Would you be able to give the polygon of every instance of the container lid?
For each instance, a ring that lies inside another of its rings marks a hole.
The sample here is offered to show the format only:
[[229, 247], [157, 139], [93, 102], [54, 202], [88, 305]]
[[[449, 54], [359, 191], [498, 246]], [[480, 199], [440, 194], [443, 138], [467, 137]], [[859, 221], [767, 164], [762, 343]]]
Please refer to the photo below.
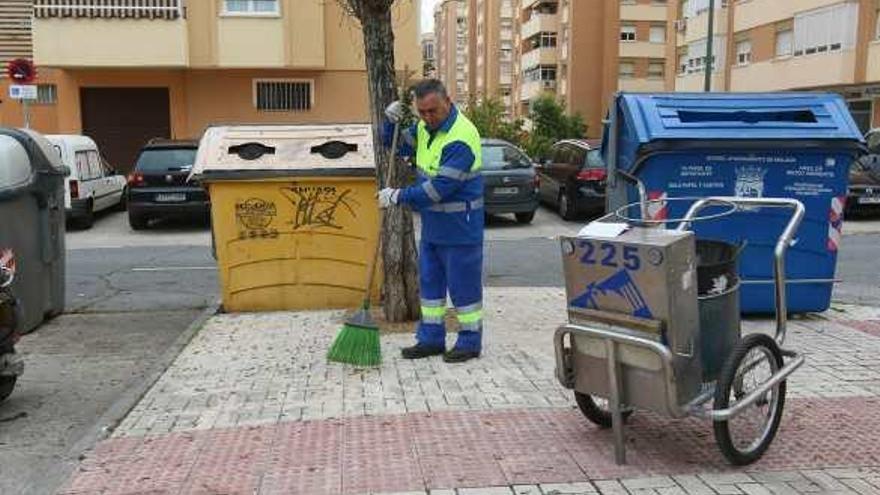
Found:
[[22, 129], [4, 128], [0, 127], [0, 135], [11, 137], [20, 143], [26, 151], [32, 168], [44, 174], [65, 176], [70, 174], [66, 166], [62, 163], [61, 158], [46, 137], [36, 131], [28, 129]]
[[0, 192], [7, 191], [17, 190], [30, 184], [34, 175], [27, 152], [23, 145], [11, 136], [0, 135]]
[[643, 144], [660, 140], [696, 140], [707, 141], [738, 140], [850, 140], [857, 143], [863, 142], [862, 134], [855, 123], [842, 96], [830, 93], [788, 93], [663, 93], [655, 94], [621, 93], [617, 99], [622, 118], [633, 132], [637, 141]]
[[260, 125], [218, 126], [208, 128], [200, 142], [192, 174], [207, 179], [230, 175], [240, 177], [250, 172], [259, 175], [318, 175], [330, 173], [356, 173], [373, 175], [375, 167], [374, 162], [372, 128], [366, 124], [339, 124], [335, 125]]

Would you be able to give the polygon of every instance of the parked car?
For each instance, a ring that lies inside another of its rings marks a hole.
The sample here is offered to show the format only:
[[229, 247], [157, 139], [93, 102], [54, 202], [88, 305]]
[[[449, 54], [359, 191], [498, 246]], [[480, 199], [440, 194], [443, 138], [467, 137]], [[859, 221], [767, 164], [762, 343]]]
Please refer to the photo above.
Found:
[[537, 180], [534, 164], [525, 153], [506, 140], [482, 139], [482, 152], [485, 210], [487, 214], [514, 214], [517, 222], [525, 224], [532, 222], [539, 204], [537, 194]]
[[132, 229], [139, 230], [148, 227], [150, 220], [160, 218], [208, 218], [210, 208], [208, 196], [205, 190], [196, 182], [188, 180], [193, 165], [198, 147], [197, 141], [152, 140], [140, 150], [133, 172], [128, 177], [128, 199], [129, 223]]
[[67, 219], [81, 227], [88, 228], [92, 226], [95, 213], [109, 208], [125, 209], [125, 197], [126, 181], [125, 177], [114, 170], [102, 157], [95, 142], [91, 138], [80, 135], [46, 135], [64, 165], [69, 168], [70, 174], [65, 183], [65, 206]]
[[868, 153], [856, 160], [850, 168], [849, 179], [849, 185], [845, 212], [846, 216], [853, 216], [861, 214], [880, 214], [880, 127], [867, 132], [865, 137], [867, 142]]
[[583, 214], [602, 212], [605, 207], [606, 168], [599, 147], [599, 141], [575, 140], [564, 140], [554, 144], [544, 162], [539, 164], [537, 170], [540, 185], [539, 192], [541, 201], [556, 208], [563, 219], [572, 220]]

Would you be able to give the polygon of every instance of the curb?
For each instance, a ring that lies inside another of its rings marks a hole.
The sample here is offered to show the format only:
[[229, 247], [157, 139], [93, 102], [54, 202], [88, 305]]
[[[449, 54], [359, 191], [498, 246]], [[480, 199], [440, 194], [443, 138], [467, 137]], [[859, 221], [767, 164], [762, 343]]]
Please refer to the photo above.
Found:
[[128, 388], [97, 420], [81, 438], [62, 456], [48, 473], [44, 473], [37, 479], [32, 479], [27, 482], [23, 494], [54, 494], [60, 489], [80, 463], [85, 452], [112, 434], [116, 427], [129, 413], [160, 378], [211, 317], [218, 313], [221, 304], [217, 302], [205, 309], [179, 336], [174, 342], [156, 362], [144, 379]]

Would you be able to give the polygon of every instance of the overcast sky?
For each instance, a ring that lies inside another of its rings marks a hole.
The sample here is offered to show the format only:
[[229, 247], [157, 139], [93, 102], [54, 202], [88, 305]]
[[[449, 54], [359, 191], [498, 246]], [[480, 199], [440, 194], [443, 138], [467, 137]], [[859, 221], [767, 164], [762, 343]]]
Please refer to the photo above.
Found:
[[424, 33], [433, 31], [433, 14], [435, 5], [441, 0], [422, 0], [421, 5], [421, 32]]

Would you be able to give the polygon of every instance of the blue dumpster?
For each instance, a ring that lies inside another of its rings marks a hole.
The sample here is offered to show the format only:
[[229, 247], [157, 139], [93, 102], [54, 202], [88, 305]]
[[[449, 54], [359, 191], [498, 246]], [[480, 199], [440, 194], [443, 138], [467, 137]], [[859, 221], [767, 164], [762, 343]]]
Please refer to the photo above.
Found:
[[[651, 201], [645, 214], [655, 220], [682, 218], [693, 201], [685, 199], [711, 196], [786, 197], [803, 201], [807, 214], [786, 257], [788, 307], [791, 312], [820, 312], [829, 308], [840, 240], [850, 164], [863, 150], [863, 139], [842, 98], [834, 94], [802, 93], [752, 94], [713, 93], [631, 94], [617, 94], [603, 144], [609, 169], [607, 197], [609, 212], [639, 200], [639, 182]], [[772, 255], [775, 243], [786, 222], [787, 212], [768, 210], [742, 211], [723, 218], [693, 224], [698, 238], [746, 244], [740, 260], [741, 312], [754, 314], [774, 312]], [[638, 209], [630, 209], [629, 217], [642, 217]]]

